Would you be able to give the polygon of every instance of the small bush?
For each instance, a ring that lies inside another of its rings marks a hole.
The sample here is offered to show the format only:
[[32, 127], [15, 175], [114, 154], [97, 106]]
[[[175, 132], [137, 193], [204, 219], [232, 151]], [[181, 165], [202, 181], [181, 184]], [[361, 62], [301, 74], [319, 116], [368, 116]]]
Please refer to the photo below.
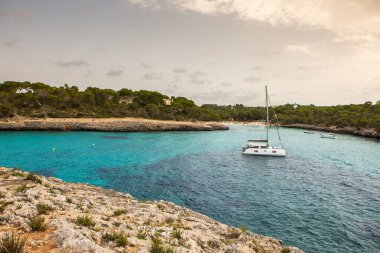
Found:
[[0, 240], [0, 253], [22, 253], [25, 245], [26, 239], [23, 239], [13, 233], [11, 234], [6, 233]]
[[70, 197], [66, 197], [66, 202], [69, 203], [73, 203], [73, 201]]
[[146, 239], [148, 235], [148, 231], [145, 229], [139, 229], [138, 232], [137, 236], [139, 240], [140, 239], [144, 240]]
[[47, 227], [46, 226], [44, 222], [45, 221], [44, 217], [36, 215], [38, 216], [29, 217], [29, 224], [31, 228], [32, 231], [45, 231]]
[[248, 227], [247, 227], [243, 225], [244, 226], [240, 226], [239, 228], [242, 233], [246, 233], [248, 231]]
[[182, 238], [182, 234], [183, 230], [178, 228], [176, 229], [174, 229], [172, 233], [172, 236], [177, 239], [180, 240]]
[[83, 216], [78, 216], [76, 220], [76, 224], [82, 226], [88, 227], [92, 227], [96, 224], [95, 223], [92, 218], [91, 216], [85, 215]]
[[210, 246], [212, 248], [220, 248], [220, 242], [216, 240], [212, 240], [208, 241], [208, 246]]
[[26, 184], [23, 184], [21, 185], [16, 188], [16, 192], [18, 193], [25, 192], [28, 188]]
[[24, 174], [17, 170], [13, 170], [11, 174], [13, 175], [11, 176], [20, 177], [24, 177]]
[[287, 247], [286, 247], [282, 249], [281, 252], [282, 253], [289, 253], [292, 251]]
[[111, 241], [114, 241], [117, 247], [124, 247], [128, 245], [128, 237], [122, 232], [114, 232], [112, 233], [107, 233], [102, 236], [103, 239]]
[[114, 226], [119, 227], [122, 223], [117, 221], [113, 223]]
[[158, 238], [152, 238], [151, 247], [149, 251], [151, 253], [174, 253], [174, 249], [170, 246], [165, 247], [162, 243]]
[[7, 206], [13, 203], [13, 201], [5, 201], [1, 200], [0, 203], [0, 213], [4, 212], [6, 207]]
[[115, 210], [113, 214], [115, 215], [113, 216], [119, 216], [126, 213], [126, 210], [117, 209], [119, 210]]
[[48, 214], [49, 212], [55, 210], [52, 207], [46, 204], [38, 203], [36, 207], [37, 207], [38, 214], [42, 215], [44, 214]]
[[42, 182], [42, 181], [36, 174], [32, 173], [28, 173], [28, 174], [25, 179], [26, 180], [30, 180], [36, 183], [37, 183], [41, 184]]

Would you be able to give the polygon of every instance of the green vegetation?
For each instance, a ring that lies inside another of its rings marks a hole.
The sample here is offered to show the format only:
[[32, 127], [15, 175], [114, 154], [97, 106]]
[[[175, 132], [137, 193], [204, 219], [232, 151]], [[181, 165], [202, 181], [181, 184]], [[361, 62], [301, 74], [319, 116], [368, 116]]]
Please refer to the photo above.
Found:
[[155, 237], [153, 237], [151, 243], [151, 247], [149, 251], [151, 253], [174, 253], [174, 249], [170, 246], [164, 246], [161, 240]]
[[52, 207], [46, 204], [40, 203], [38, 203], [36, 207], [37, 207], [37, 210], [38, 214], [42, 215], [44, 214], [48, 214], [49, 212], [55, 210]]
[[150, 232], [146, 229], [144, 228], [138, 230], [137, 238], [140, 239], [145, 240], [147, 237], [149, 233]]
[[246, 233], [248, 231], [248, 227], [243, 225], [244, 226], [240, 226], [239, 228], [242, 233]]
[[173, 237], [179, 240], [182, 238], [182, 234], [183, 230], [178, 228], [177, 228], [173, 230], [172, 235]]
[[112, 233], [107, 233], [102, 236], [103, 239], [111, 241], [114, 241], [117, 247], [124, 247], [128, 245], [128, 239], [127, 235], [126, 235], [122, 232], [114, 232]]
[[76, 224], [82, 226], [88, 227], [92, 227], [95, 226], [95, 222], [93, 220], [91, 216], [85, 215], [83, 216], [78, 216], [76, 220]]
[[25, 192], [28, 188], [26, 184], [21, 184], [23, 185], [19, 185], [16, 189], [17, 194], [18, 193]]
[[[118, 91], [89, 87], [83, 91], [79, 91], [78, 87], [66, 85], [59, 87], [55, 87], [40, 83], [6, 81], [0, 85], [0, 117], [12, 117], [16, 115], [34, 117], [51, 117], [55, 118], [72, 117], [91, 117], [95, 118], [106, 117], [140, 117], [166, 120], [219, 121], [224, 120], [247, 121], [263, 120], [265, 116], [265, 107], [247, 107], [241, 104], [220, 106], [209, 104], [198, 106], [191, 100], [184, 97], [169, 97], [158, 92], [145, 90], [133, 91], [125, 88]], [[380, 129], [380, 101], [374, 104], [370, 103], [330, 106], [322, 106], [287, 104], [275, 107], [280, 123], [285, 124], [297, 123], [318, 125], [318, 124], [339, 126], [368, 127]], [[171, 105], [165, 105], [164, 99], [171, 100]], [[24, 93], [16, 92], [19, 88], [23, 89]], [[26, 92], [28, 87], [34, 92]]]
[[281, 252], [282, 253], [289, 253], [292, 251], [287, 247], [286, 247], [282, 249]]
[[126, 210], [123, 210], [120, 209], [116, 210], [113, 212], [114, 216], [119, 216], [126, 213]]
[[21, 238], [15, 234], [13, 232], [12, 234], [6, 233], [0, 240], [0, 253], [19, 253], [24, 252], [24, 247], [26, 240]]
[[13, 204], [13, 201], [8, 201], [0, 200], [0, 213], [4, 212], [6, 207], [11, 204]]
[[45, 231], [47, 228], [44, 222], [45, 221], [44, 217], [40, 216], [36, 215], [38, 216], [29, 217], [29, 224], [31, 228], [32, 231]]
[[28, 174], [25, 179], [26, 180], [30, 180], [36, 183], [37, 183], [41, 184], [42, 182], [42, 181], [36, 174], [32, 173], [28, 173]]

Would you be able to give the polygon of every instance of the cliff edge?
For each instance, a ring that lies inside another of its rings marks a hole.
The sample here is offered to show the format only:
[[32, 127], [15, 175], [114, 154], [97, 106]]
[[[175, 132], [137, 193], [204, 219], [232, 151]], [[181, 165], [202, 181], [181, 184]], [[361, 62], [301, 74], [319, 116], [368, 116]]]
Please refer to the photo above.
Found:
[[12, 234], [25, 240], [24, 252], [198, 252], [230, 252], [303, 253], [298, 248], [285, 246], [280, 240], [255, 234], [243, 228], [239, 229], [218, 222], [204, 215], [166, 201], [140, 201], [127, 194], [79, 183], [67, 183], [55, 178], [49, 178], [25, 172], [15, 169], [0, 168], [0, 239], [0, 246], [6, 236]]

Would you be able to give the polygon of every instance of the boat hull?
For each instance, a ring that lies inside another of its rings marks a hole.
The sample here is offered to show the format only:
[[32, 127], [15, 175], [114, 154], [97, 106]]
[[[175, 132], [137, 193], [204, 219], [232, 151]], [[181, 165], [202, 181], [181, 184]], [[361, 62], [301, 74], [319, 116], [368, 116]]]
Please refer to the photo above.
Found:
[[284, 149], [278, 148], [272, 148], [268, 147], [270, 148], [259, 148], [261, 149], [253, 148], [247, 148], [242, 150], [242, 153], [246, 155], [263, 156], [271, 156], [280, 157], [284, 157], [286, 156], [286, 152]]

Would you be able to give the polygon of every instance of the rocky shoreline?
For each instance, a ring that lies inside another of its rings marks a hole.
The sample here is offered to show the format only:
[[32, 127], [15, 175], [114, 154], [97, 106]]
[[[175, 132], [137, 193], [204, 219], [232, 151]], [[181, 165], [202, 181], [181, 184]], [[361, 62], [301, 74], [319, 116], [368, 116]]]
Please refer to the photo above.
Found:
[[19, 170], [0, 167], [0, 239], [0, 248], [7, 235], [25, 241], [24, 252], [174, 252], [218, 252], [303, 253], [299, 248], [285, 246], [280, 240], [255, 234], [244, 228], [235, 228], [218, 222], [208, 217], [166, 201], [140, 201], [127, 194], [85, 184], [63, 182], [59, 179], [40, 176]]
[[373, 138], [380, 138], [380, 131], [374, 128], [365, 128], [351, 127], [345, 126], [347, 127], [330, 126], [320, 125], [298, 124], [289, 124], [287, 125], [283, 125], [283, 127], [292, 128], [298, 128], [312, 130], [328, 132], [343, 134], [349, 134], [353, 135], [358, 136]]
[[0, 121], [0, 131], [92, 131], [115, 132], [136, 132], [159, 131], [202, 131], [227, 130], [230, 128], [223, 124], [215, 122], [194, 122], [172, 121], [153, 120], [137, 118], [55, 118], [41, 119], [25, 118], [19, 119], [4, 119]]

